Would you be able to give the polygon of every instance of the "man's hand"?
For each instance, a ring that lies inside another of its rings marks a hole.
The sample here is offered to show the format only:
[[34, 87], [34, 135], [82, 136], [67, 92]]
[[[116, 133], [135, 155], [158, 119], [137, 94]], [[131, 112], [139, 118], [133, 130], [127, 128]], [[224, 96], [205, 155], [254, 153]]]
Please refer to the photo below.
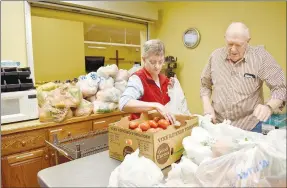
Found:
[[259, 104], [255, 109], [253, 113], [254, 116], [259, 120], [264, 122], [268, 120], [268, 119], [272, 114], [272, 110], [269, 106], [265, 105]]
[[208, 114], [211, 115], [212, 121], [215, 125], [216, 122], [216, 119], [215, 112], [212, 106], [210, 105], [205, 105], [204, 108], [204, 115]]
[[166, 107], [159, 103], [154, 103], [154, 108], [168, 121], [172, 124], [175, 124], [176, 121], [174, 116], [170, 113], [168, 111], [166, 108]]

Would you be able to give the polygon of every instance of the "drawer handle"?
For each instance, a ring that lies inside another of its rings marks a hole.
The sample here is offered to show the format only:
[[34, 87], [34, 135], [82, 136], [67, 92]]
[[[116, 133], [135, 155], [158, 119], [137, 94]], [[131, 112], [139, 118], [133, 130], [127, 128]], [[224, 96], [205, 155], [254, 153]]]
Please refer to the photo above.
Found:
[[68, 132], [68, 136], [70, 137], [71, 136], [71, 132]]
[[57, 131], [62, 131], [62, 128], [58, 129], [50, 131], [50, 133], [59, 132]]
[[32, 153], [29, 154], [18, 156], [15, 158], [18, 159], [29, 157], [35, 155]]
[[47, 159], [48, 161], [49, 157], [46, 153], [45, 158], [46, 161]]
[[26, 143], [25, 141], [22, 141], [21, 144], [23, 147], [27, 144]]
[[95, 124], [105, 123], [107, 121], [97, 121], [99, 122], [95, 122], [92, 124], [97, 125]]

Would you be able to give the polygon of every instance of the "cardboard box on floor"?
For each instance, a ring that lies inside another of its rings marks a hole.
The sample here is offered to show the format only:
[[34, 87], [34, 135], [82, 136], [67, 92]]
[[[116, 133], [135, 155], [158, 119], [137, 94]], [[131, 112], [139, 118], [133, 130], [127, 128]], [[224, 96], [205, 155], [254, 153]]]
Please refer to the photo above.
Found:
[[[177, 161], [181, 158], [184, 149], [182, 145], [182, 141], [186, 136], [190, 136], [191, 130], [194, 126], [198, 126], [198, 118], [195, 116], [187, 116], [177, 115], [175, 119], [181, 123], [180, 127], [176, 127], [172, 125], [165, 130], [153, 133], [143, 132], [138, 132], [134, 130], [129, 129], [129, 124], [130, 122], [127, 117], [122, 118], [119, 122], [113, 123], [109, 125], [109, 157], [122, 161], [124, 160], [125, 155], [134, 152], [138, 147], [140, 151], [140, 155], [145, 156], [153, 161], [162, 169], [168, 166]], [[158, 113], [154, 113], [150, 114], [144, 114], [139, 118], [141, 119], [133, 120], [140, 123], [145, 121], [150, 120], [157, 116], [158, 117], [163, 117]]]

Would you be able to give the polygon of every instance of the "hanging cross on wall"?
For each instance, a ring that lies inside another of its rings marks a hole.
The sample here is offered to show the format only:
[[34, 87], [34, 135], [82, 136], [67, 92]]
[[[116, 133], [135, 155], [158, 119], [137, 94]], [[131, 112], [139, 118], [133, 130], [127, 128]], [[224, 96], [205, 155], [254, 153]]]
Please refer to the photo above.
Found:
[[111, 60], [116, 60], [116, 64], [118, 67], [119, 61], [119, 60], [123, 60], [126, 58], [119, 58], [118, 55], [118, 50], [116, 50], [116, 57], [114, 58], [108, 58]]

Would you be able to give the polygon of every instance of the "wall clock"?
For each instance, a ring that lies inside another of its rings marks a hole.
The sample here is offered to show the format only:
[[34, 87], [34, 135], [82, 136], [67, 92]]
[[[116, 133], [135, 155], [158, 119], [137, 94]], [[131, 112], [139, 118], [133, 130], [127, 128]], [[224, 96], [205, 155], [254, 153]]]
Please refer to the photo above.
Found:
[[183, 35], [183, 41], [184, 45], [188, 48], [194, 49], [195, 48], [199, 45], [200, 39], [200, 35], [199, 31], [195, 28], [190, 28], [186, 30]]

